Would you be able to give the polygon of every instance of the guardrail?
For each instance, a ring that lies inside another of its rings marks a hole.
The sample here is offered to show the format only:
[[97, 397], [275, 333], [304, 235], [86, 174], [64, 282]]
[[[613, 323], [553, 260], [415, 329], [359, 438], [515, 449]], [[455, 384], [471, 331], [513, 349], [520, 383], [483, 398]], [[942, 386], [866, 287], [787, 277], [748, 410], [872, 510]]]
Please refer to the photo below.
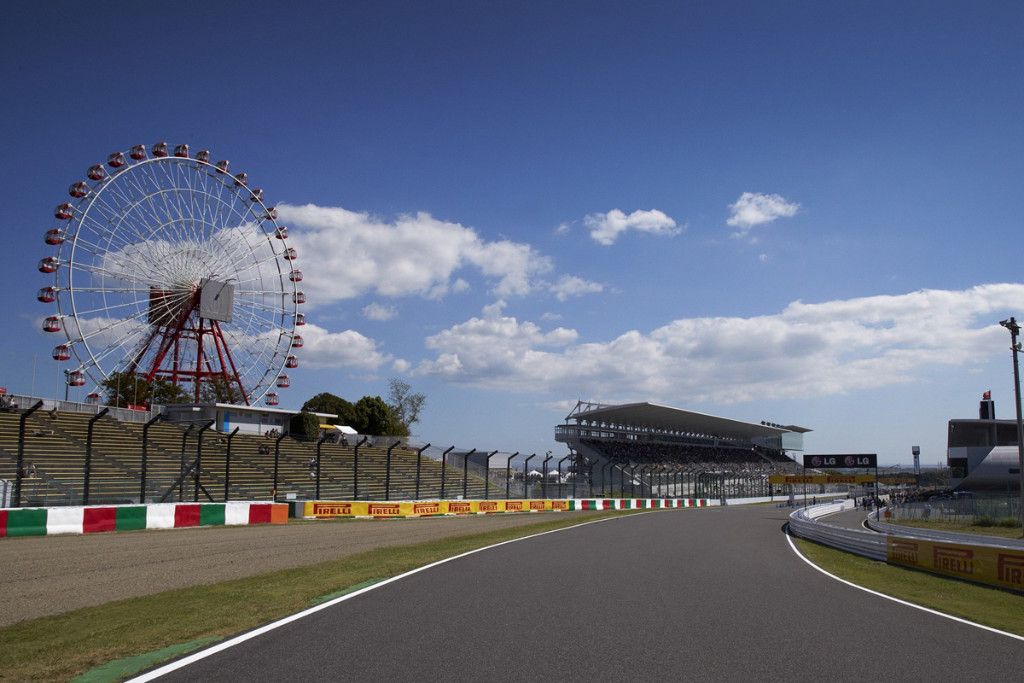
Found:
[[886, 536], [872, 531], [861, 531], [819, 521], [821, 517], [853, 508], [853, 501], [848, 500], [842, 502], [818, 505], [797, 510], [790, 515], [789, 529], [794, 535], [832, 547], [876, 560], [885, 561], [887, 556]]

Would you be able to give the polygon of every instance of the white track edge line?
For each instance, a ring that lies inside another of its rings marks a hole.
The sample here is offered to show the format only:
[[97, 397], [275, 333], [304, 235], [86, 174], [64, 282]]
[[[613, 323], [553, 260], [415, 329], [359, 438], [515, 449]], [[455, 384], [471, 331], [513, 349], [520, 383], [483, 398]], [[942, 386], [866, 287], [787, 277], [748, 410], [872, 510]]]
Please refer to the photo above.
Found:
[[422, 571], [480, 552], [513, 543], [584, 526], [661, 511], [652, 509], [625, 516], [613, 516], [602, 519], [582, 522], [568, 526], [511, 539], [468, 551], [421, 566], [320, 604], [306, 609], [260, 627], [133, 678], [129, 679], [126, 683], [145, 683], [275, 629], [350, 599]]
[[1024, 637], [966, 619], [952, 615], [873, 590], [837, 576], [820, 567], [807, 558], [795, 545], [790, 534], [786, 532], [786, 539], [794, 553], [802, 560], [816, 570], [837, 581], [854, 588], [891, 601], [938, 616], [964, 624], [1024, 642]]

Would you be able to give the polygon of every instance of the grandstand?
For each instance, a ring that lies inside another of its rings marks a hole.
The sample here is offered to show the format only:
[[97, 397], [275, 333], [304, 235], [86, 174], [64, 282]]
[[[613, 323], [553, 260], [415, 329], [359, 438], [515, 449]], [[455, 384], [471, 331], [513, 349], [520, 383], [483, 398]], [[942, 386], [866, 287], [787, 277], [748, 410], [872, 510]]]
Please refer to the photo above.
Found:
[[680, 495], [696, 497], [769, 495], [768, 475], [795, 472], [799, 466], [786, 452], [803, 450], [803, 434], [812, 430], [804, 427], [763, 422], [756, 424], [646, 402], [616, 405], [578, 401], [563, 423], [555, 427], [555, 439], [569, 446], [576, 471], [587, 472], [602, 491], [617, 491], [625, 495], [638, 487], [655, 493], [674, 492], [682, 476], [683, 490]]
[[[555, 431], [556, 440], [570, 447], [567, 457], [530, 455], [521, 471], [508, 468], [514, 454], [502, 454], [491, 464], [496, 452], [416, 447], [403, 438], [342, 434], [326, 428], [315, 441], [303, 440], [287, 434], [283, 410], [275, 409], [262, 416], [254, 409], [221, 405], [176, 407], [162, 412], [104, 410], [96, 405], [48, 401], [35, 410], [38, 399], [19, 397], [0, 411], [0, 479], [20, 483], [18, 504], [30, 506], [189, 501], [324, 499], [349, 500], [394, 500], [520, 496], [564, 496], [579, 495], [730, 497], [768, 495], [768, 475], [798, 470], [786, 452], [803, 450], [802, 434], [811, 430], [793, 425], [755, 424], [648, 403], [609, 405], [580, 402]], [[284, 431], [259, 429], [276, 424]]]

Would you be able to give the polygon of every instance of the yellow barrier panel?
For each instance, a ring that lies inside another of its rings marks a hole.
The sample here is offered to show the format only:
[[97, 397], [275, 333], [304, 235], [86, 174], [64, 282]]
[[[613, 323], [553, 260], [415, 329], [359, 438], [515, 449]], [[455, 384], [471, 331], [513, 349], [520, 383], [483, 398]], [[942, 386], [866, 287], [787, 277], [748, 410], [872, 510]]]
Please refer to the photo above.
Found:
[[887, 561], [890, 563], [1018, 591], [1024, 591], [1024, 550], [1013, 550], [980, 546], [936, 542], [887, 536]]
[[872, 483], [876, 480], [873, 475], [769, 475], [769, 483], [774, 484], [849, 484]]
[[[373, 501], [307, 501], [302, 504], [302, 516], [306, 518], [361, 517], [413, 517], [439, 515], [455, 515], [555, 511], [568, 511], [573, 509], [571, 501], [566, 499], [524, 499], [522, 500], [486, 500], [395, 502]], [[629, 509], [624, 504], [620, 509]]]
[[474, 501], [442, 501], [442, 506], [447, 514], [470, 514], [478, 511], [478, 504]]
[[313, 501], [304, 503], [304, 517], [325, 518], [348, 516], [368, 516], [367, 503], [363, 502], [339, 501]]

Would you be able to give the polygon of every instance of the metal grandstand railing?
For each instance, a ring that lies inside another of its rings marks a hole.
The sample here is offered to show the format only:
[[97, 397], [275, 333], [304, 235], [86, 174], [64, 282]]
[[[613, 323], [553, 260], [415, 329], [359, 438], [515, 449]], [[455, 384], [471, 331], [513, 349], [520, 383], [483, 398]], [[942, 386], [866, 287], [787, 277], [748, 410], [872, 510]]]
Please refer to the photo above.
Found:
[[[40, 401], [44, 402], [41, 410], [53, 412], [96, 414], [108, 407], [103, 405], [70, 401], [16, 394], [7, 394], [13, 408], [26, 408]], [[145, 423], [154, 414], [160, 411], [160, 406], [156, 406], [155, 411], [141, 410], [113, 407], [109, 407], [110, 417], [125, 422]]]

